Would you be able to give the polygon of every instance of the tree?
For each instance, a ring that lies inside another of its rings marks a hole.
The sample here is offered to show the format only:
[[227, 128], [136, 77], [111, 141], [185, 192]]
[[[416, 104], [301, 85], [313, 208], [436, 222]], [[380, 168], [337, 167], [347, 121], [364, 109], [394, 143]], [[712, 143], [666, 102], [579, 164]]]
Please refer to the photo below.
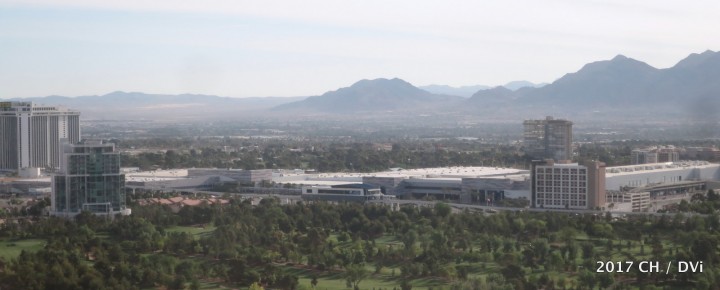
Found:
[[452, 209], [447, 203], [439, 202], [435, 204], [435, 208], [434, 208], [437, 215], [444, 218], [448, 216], [451, 213]]
[[713, 189], [709, 189], [707, 193], [707, 200], [711, 202], [713, 202], [719, 200], [720, 200], [720, 195], [717, 194]]
[[365, 269], [364, 265], [358, 264], [352, 264], [346, 267], [345, 277], [347, 282], [352, 285], [354, 289], [359, 289], [359, 284], [362, 280], [366, 278], [368, 274], [366, 269]]
[[524, 276], [524, 272], [520, 266], [513, 264], [509, 264], [500, 271], [503, 276], [507, 281], [514, 280], [519, 280], [523, 278]]
[[254, 282], [253, 284], [249, 286], [248, 290], [264, 290], [264, 286], [263, 288], [260, 284], [257, 283], [259, 282]]
[[412, 286], [407, 279], [403, 279], [401, 282], [400, 286], [401, 290], [411, 290], [412, 288]]
[[579, 280], [580, 286], [583, 286], [588, 288], [591, 289], [595, 286], [596, 282], [596, 274], [591, 272], [586, 269], [585, 269], [580, 273]]

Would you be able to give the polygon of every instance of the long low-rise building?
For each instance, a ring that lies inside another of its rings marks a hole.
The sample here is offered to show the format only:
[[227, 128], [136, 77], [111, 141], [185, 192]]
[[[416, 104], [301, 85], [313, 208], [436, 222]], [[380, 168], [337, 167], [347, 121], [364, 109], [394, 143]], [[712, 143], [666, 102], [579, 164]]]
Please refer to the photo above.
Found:
[[206, 168], [192, 168], [187, 170], [187, 176], [191, 178], [195, 177], [214, 176], [220, 176], [230, 178], [241, 183], [259, 183], [263, 181], [272, 181], [273, 177], [273, 172], [269, 169], [248, 170], [238, 169], [228, 169]]
[[343, 202], [351, 201], [356, 202], [364, 202], [372, 200], [394, 199], [395, 196], [383, 194], [379, 187], [366, 184], [343, 184], [345, 185], [322, 186], [302, 186], [302, 200], [313, 201], [320, 201]]
[[[175, 188], [180, 189], [196, 187], [206, 188], [215, 183], [243, 180], [252, 180], [251, 176], [269, 178], [280, 187], [289, 185], [304, 186], [303, 193], [308, 188], [340, 188], [352, 184], [351, 188], [360, 184], [376, 187], [382, 194], [403, 198], [424, 199], [446, 199], [469, 203], [491, 204], [495, 201], [506, 198], [525, 198], [531, 201], [531, 171], [511, 168], [479, 167], [443, 167], [406, 170], [399, 169], [373, 173], [306, 173], [300, 170], [264, 170], [254, 173], [241, 173], [241, 170], [213, 169], [190, 169], [186, 171], [178, 170], [166, 172], [136, 173], [128, 173], [128, 181], [147, 187]], [[679, 162], [607, 167], [593, 171], [597, 176], [585, 179], [586, 191], [588, 186], [600, 192], [591, 195], [594, 199], [585, 198], [582, 206], [579, 198], [576, 207], [604, 207], [604, 191], [628, 191], [636, 189], [648, 188], [652, 198], [654, 191], [673, 189], [675, 185], [688, 187], [699, 188], [696, 184], [687, 185], [687, 181], [720, 181], [720, 164], [713, 164], [703, 161], [685, 161]], [[572, 207], [573, 182], [571, 174], [573, 169], [580, 170], [582, 165], [565, 164], [557, 164], [559, 172], [558, 178], [559, 186], [555, 186], [555, 178], [551, 179], [552, 185], [547, 185], [549, 180], [543, 181], [545, 199], [552, 195], [551, 204], [543, 204], [544, 207], [566, 208], [563, 195], [568, 194], [568, 207]], [[546, 178], [550, 173], [549, 168], [543, 168], [543, 173]], [[569, 179], [564, 180], [563, 169], [567, 169]], [[589, 185], [590, 180], [596, 180], [603, 184]], [[554, 201], [556, 193], [559, 197], [559, 205]], [[566, 180], [568, 184], [566, 193], [563, 186]], [[210, 178], [210, 176], [220, 176], [224, 178]]]
[[720, 164], [714, 164], [704, 161], [682, 161], [680, 162], [672, 162], [609, 167], [605, 169], [607, 190], [619, 190], [662, 184], [666, 184], [677, 183], [685, 181], [697, 181], [720, 180]]
[[371, 174], [362, 177], [363, 183], [379, 186], [385, 193], [410, 198], [420, 199], [424, 198], [457, 200], [462, 202], [481, 203], [488, 203], [508, 197], [519, 198], [529, 198], [529, 192], [530, 176], [529, 171], [510, 168], [476, 167], [448, 167], [446, 168], [435, 168], [391, 171]]

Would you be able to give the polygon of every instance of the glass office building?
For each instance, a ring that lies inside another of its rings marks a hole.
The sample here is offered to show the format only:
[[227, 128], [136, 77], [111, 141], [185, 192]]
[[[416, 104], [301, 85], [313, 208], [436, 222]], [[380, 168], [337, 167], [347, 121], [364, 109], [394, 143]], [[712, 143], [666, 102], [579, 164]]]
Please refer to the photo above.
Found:
[[60, 216], [73, 216], [83, 211], [88, 211], [98, 214], [110, 215], [121, 214], [125, 215], [130, 214], [130, 210], [126, 208], [125, 201], [124, 175], [120, 171], [120, 154], [114, 150], [114, 144], [106, 143], [96, 140], [87, 140], [77, 144], [66, 143], [63, 148], [63, 156], [60, 163], [61, 167], [61, 172], [52, 178], [52, 214]]

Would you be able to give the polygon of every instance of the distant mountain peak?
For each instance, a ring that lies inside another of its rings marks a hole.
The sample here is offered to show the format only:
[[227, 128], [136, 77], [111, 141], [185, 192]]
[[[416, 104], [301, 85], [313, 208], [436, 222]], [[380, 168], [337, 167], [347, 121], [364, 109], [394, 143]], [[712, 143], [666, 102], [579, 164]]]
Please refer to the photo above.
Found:
[[688, 68], [692, 67], [706, 63], [710, 59], [720, 55], [720, 53], [711, 50], [707, 50], [701, 53], [693, 53], [684, 59], [678, 62], [673, 68]]
[[374, 79], [363, 79], [354, 83], [351, 87], [358, 86], [372, 85], [381, 84], [391, 84], [404, 85], [411, 86], [413, 85], [406, 81], [399, 78], [394, 78], [390, 79], [384, 78], [378, 78]]
[[589, 75], [587, 76], [598, 74], [611, 74], [615, 72], [619, 72], [628, 73], [632, 72], [639, 73], [649, 73], [657, 70], [657, 69], [644, 62], [633, 59], [620, 54], [609, 60], [597, 61], [584, 65], [580, 70], [575, 73], [567, 74], [570, 75]]
[[626, 55], [619, 54], [617, 55], [613, 58], [612, 57], [611, 61], [623, 61], [631, 59], [625, 56]]
[[404, 110], [408, 108], [416, 108], [451, 101], [459, 101], [460, 97], [434, 94], [416, 87], [404, 80], [397, 78], [388, 79], [384, 78], [371, 79], [364, 79], [354, 83], [350, 86], [327, 92], [319, 96], [310, 97], [304, 100], [279, 106], [275, 109], [298, 109], [334, 113], [343, 112], [378, 111], [397, 110]]

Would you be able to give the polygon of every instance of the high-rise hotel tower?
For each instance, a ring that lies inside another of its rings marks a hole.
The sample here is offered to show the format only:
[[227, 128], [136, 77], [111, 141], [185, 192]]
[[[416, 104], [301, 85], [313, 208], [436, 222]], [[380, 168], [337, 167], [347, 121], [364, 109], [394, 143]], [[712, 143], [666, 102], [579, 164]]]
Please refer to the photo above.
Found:
[[61, 139], [65, 139], [72, 144], [80, 141], [79, 112], [56, 106], [37, 105], [30, 102], [0, 102], [0, 169], [11, 170], [20, 170], [26, 168], [48, 168], [55, 169], [60, 166], [61, 150]]
[[572, 127], [573, 123], [569, 121], [560, 119], [555, 119], [551, 116], [543, 120], [528, 120], [524, 121], [524, 143], [526, 154], [538, 159], [569, 160], [573, 159], [572, 136]]

